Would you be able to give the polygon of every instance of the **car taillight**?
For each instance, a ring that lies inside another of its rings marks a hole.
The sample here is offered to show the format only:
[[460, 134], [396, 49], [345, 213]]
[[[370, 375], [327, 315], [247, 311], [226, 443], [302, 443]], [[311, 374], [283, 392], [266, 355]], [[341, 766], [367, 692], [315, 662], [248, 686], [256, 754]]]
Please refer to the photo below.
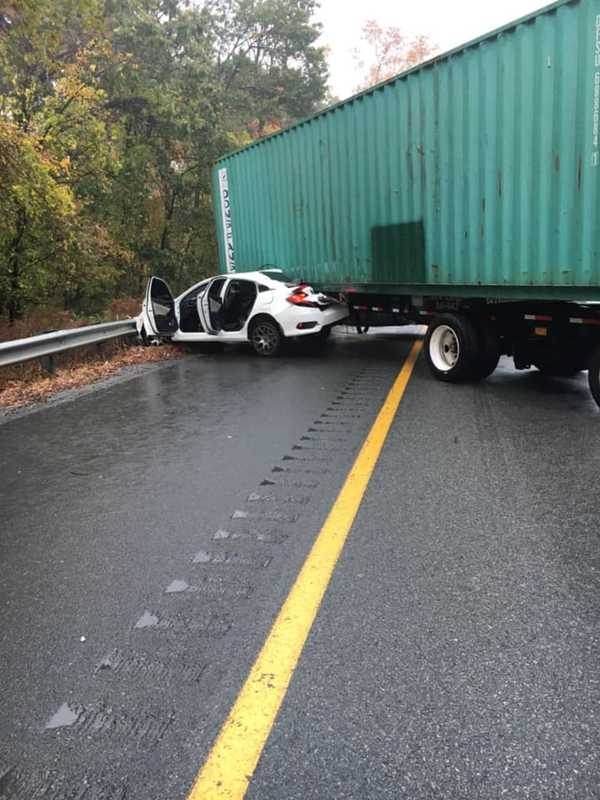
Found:
[[308, 300], [308, 296], [305, 292], [301, 291], [297, 291], [287, 297], [286, 300], [290, 303], [299, 306], [309, 307], [313, 308], [318, 307], [318, 303]]

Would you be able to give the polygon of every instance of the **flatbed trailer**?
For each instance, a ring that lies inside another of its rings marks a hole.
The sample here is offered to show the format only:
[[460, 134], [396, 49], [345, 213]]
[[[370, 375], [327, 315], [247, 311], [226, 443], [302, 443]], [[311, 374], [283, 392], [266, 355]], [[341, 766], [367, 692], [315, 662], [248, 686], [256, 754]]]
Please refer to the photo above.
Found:
[[600, 0], [561, 0], [223, 158], [214, 169], [214, 190], [222, 272], [245, 271], [272, 265], [324, 291], [347, 298], [352, 321], [360, 330], [382, 324], [429, 324], [425, 350], [433, 375], [444, 381], [480, 380], [493, 372], [501, 354], [512, 356], [518, 369], [534, 365], [547, 374], [569, 375], [588, 368], [591, 391], [600, 406], [600, 271]]

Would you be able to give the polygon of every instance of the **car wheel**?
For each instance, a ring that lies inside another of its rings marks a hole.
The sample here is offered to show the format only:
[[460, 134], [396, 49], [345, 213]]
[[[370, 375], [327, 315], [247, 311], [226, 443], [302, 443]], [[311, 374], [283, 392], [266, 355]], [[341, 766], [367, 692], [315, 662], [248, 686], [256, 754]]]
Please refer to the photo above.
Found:
[[281, 333], [276, 323], [267, 319], [260, 319], [252, 327], [250, 335], [250, 341], [255, 352], [259, 355], [265, 357], [271, 357], [276, 355], [280, 350], [283, 338]]
[[311, 343], [317, 347], [321, 348], [327, 345], [330, 338], [332, 328], [328, 327], [324, 328], [318, 333], [304, 337], [304, 341], [307, 343]]
[[160, 337], [155, 335], [148, 336], [143, 326], [139, 335], [139, 339], [143, 347], [159, 346], [163, 343]]
[[298, 342], [302, 349], [307, 354], [320, 354], [327, 348], [331, 332], [331, 328], [324, 328], [318, 333], [305, 336], [299, 338]]
[[425, 344], [426, 357], [431, 371], [436, 378], [442, 381], [455, 383], [471, 379], [475, 376], [476, 368], [481, 351], [475, 327], [467, 317], [460, 314], [447, 313], [438, 315], [430, 324], [427, 334]]

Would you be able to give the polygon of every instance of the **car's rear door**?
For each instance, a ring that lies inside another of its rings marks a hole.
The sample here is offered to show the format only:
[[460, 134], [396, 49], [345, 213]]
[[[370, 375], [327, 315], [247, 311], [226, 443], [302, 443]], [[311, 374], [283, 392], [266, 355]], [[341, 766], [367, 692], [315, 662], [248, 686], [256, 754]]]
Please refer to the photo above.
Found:
[[223, 302], [223, 289], [227, 279], [223, 277], [219, 277], [214, 279], [208, 284], [207, 288], [202, 294], [198, 296], [198, 312], [203, 327], [206, 332], [215, 335], [221, 330], [221, 323], [220, 319]]
[[163, 279], [154, 276], [148, 281], [143, 308], [143, 317], [146, 334], [169, 338], [178, 331], [178, 323], [175, 311], [175, 303], [169, 287]]

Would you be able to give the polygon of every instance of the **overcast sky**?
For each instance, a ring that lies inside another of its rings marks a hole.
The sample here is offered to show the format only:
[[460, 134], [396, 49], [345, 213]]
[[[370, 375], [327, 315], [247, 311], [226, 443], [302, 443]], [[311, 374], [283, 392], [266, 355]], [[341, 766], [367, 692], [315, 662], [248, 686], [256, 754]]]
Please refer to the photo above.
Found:
[[323, 25], [322, 43], [330, 48], [331, 92], [341, 99], [352, 94], [359, 79], [351, 52], [360, 42], [362, 23], [367, 19], [374, 19], [383, 25], [395, 25], [408, 35], [428, 35], [444, 51], [464, 43], [504, 24], [547, 5], [544, 0], [421, 0], [321, 0], [321, 9], [317, 17]]

